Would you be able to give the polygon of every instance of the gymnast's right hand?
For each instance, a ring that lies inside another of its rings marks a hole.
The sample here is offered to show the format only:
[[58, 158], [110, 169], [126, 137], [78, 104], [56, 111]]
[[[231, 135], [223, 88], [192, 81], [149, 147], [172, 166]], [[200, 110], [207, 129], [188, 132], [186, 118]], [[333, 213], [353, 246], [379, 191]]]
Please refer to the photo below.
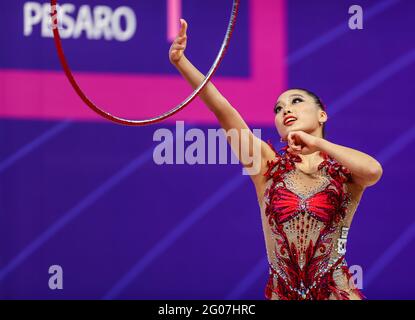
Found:
[[177, 64], [183, 56], [184, 54], [184, 50], [186, 49], [187, 39], [187, 33], [186, 35], [187, 27], [187, 23], [184, 19], [180, 19], [180, 23], [181, 27], [179, 33], [173, 42], [170, 48], [169, 53], [169, 58], [171, 63], [173, 64]]

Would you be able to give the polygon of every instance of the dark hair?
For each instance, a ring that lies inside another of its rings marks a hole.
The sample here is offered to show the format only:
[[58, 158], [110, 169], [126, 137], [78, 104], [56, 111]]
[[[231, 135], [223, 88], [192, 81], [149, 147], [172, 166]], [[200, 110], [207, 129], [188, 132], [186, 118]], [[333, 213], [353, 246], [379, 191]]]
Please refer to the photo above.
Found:
[[[313, 92], [309, 90], [302, 88], [294, 88], [289, 90], [299, 90], [304, 92], [310, 96], [311, 97], [312, 97], [316, 105], [322, 110], [327, 112], [327, 108], [323, 101], [321, 100], [319, 96], [318, 96]], [[326, 123], [323, 123], [322, 132], [323, 138], [325, 138], [325, 127]]]

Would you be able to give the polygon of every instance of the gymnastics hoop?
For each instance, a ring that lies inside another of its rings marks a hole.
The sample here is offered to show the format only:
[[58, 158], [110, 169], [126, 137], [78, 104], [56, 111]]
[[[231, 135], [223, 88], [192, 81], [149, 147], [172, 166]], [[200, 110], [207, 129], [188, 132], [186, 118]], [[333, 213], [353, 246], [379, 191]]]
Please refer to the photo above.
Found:
[[202, 83], [195, 89], [191, 95], [186, 98], [183, 102], [170, 110], [158, 116], [152, 118], [140, 120], [131, 120], [115, 116], [101, 109], [88, 98], [78, 84], [75, 79], [70, 68], [65, 56], [59, 32], [57, 16], [57, 0], [51, 0], [51, 10], [52, 26], [55, 44], [62, 67], [67, 77], [73, 88], [86, 105], [95, 112], [106, 119], [121, 125], [136, 126], [148, 125], [150, 124], [159, 122], [171, 116], [192, 102], [195, 97], [200, 93], [210, 80], [218, 68], [228, 48], [234, 29], [239, 8], [240, 0], [233, 0], [232, 10], [226, 34], [219, 52], [213, 64]]

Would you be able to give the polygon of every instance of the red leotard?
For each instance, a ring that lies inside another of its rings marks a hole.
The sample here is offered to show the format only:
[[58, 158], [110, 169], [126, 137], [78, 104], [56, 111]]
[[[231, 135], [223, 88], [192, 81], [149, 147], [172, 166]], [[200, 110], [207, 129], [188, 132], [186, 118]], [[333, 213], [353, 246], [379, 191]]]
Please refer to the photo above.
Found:
[[352, 179], [350, 171], [323, 151], [319, 153], [324, 159], [319, 165], [316, 173], [305, 173], [294, 164], [302, 161], [298, 155], [288, 152], [288, 146], [281, 148], [279, 153], [274, 149], [270, 141], [267, 141], [275, 153], [275, 158], [267, 163], [268, 169], [264, 175], [267, 180], [267, 184], [264, 195], [265, 205], [265, 215], [263, 219], [263, 223], [269, 266], [269, 275], [265, 291], [265, 299], [295, 300], [316, 299], [320, 300], [331, 299], [364, 299], [362, 292], [354, 285], [345, 258], [347, 235], [352, 217], [357, 209], [358, 201], [352, 201], [347, 185]]

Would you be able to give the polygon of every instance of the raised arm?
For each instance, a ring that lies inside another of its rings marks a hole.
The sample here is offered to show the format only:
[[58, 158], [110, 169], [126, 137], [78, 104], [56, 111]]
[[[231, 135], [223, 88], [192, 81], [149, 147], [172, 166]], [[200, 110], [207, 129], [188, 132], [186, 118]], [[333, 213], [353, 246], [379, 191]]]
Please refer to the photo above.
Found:
[[[251, 161], [258, 161], [261, 165], [261, 169], [258, 174], [250, 176], [255, 181], [262, 178], [260, 173], [263, 173], [266, 166], [266, 161], [275, 157], [275, 154], [268, 144], [254, 135], [245, 122], [239, 113], [216, 88], [210, 80], [199, 95], [199, 96], [209, 109], [217, 118], [222, 128], [226, 131], [233, 129], [237, 132], [238, 141], [237, 146], [230, 144], [233, 151], [242, 165], [248, 168], [252, 166], [252, 163], [248, 163], [245, 159], [254, 159]], [[186, 57], [184, 53], [187, 43], [187, 23], [184, 19], [180, 19], [181, 27], [180, 32], [171, 46], [169, 53], [169, 58], [171, 62], [194, 89], [198, 87], [205, 77]], [[230, 136], [226, 136], [229, 143], [231, 142]], [[254, 148], [261, 151], [259, 152], [254, 152]]]

